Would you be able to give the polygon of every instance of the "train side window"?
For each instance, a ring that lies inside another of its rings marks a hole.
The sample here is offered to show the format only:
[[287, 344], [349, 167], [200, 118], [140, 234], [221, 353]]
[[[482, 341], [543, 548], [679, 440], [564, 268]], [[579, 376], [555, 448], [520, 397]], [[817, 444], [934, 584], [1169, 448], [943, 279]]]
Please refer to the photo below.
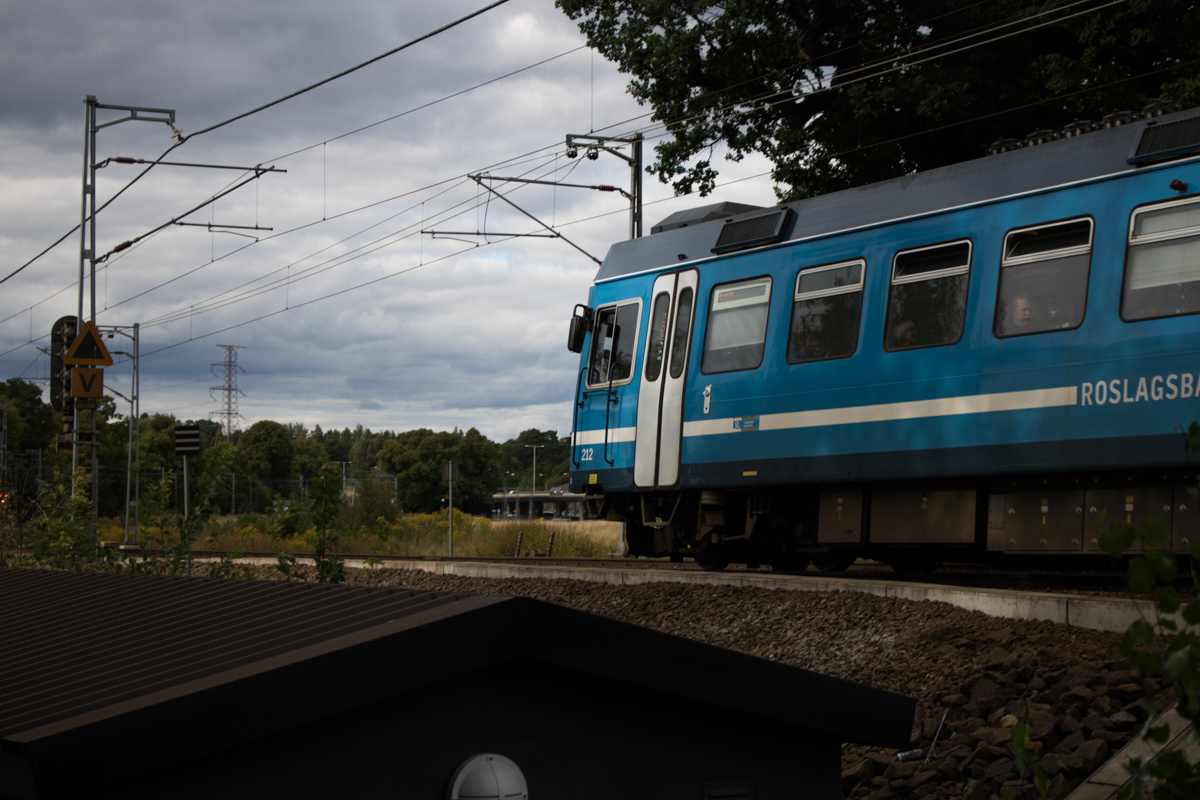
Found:
[[861, 314], [865, 261], [859, 260], [804, 269], [797, 276], [786, 360], [791, 364], [848, 357], [856, 351]]
[[1129, 231], [1120, 317], [1127, 321], [1200, 313], [1200, 200], [1184, 200], [1134, 210]]
[[894, 259], [886, 327], [885, 351], [896, 351], [953, 344], [960, 339], [964, 328], [972, 246], [969, 239], [913, 249], [898, 253]]
[[674, 335], [671, 347], [670, 364], [670, 378], [678, 378], [682, 375], [686, 360], [690, 329], [693, 298], [693, 289], [686, 286], [680, 293], [679, 301], [677, 305]]
[[647, 350], [644, 365], [645, 379], [651, 382], [655, 381], [660, 373], [663, 361], [670, 304], [670, 295], [664, 292], [655, 298], [649, 322]]
[[993, 333], [1000, 338], [1077, 328], [1084, 318], [1093, 236], [1093, 223], [1090, 218], [1012, 230], [1005, 237]]
[[713, 289], [707, 326], [706, 340], [701, 363], [701, 373], [709, 374], [757, 368], [761, 363], [764, 350], [772, 280], [768, 276], [749, 280], [719, 285]]
[[602, 307], [597, 310], [592, 335], [592, 344], [589, 362], [588, 386], [607, 386], [611, 380], [614, 385], [628, 383], [632, 377], [640, 312], [640, 301], [635, 300]]

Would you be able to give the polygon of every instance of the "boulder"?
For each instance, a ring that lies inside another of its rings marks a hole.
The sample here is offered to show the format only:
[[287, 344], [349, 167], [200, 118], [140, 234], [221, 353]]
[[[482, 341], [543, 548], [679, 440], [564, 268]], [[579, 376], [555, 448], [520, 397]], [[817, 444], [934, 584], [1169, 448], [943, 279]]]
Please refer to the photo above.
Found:
[[1066, 736], [1052, 752], [1064, 756], [1072, 752], [1086, 741], [1086, 737], [1080, 729], [1075, 731]]
[[1134, 728], [1138, 723], [1137, 717], [1130, 713], [1123, 710], [1110, 715], [1109, 720], [1115, 728], [1122, 730], [1128, 730]]
[[1036, 739], [1043, 739], [1055, 731], [1061, 719], [1048, 711], [1036, 712], [1036, 715], [1032, 715], [1031, 725], [1031, 738]]
[[1080, 722], [1080, 728], [1090, 737], [1098, 730], [1107, 730], [1111, 728], [1112, 724], [1107, 717], [1097, 713], [1091, 710]]
[[994, 647], [980, 657], [980, 661], [985, 668], [991, 670], [1007, 669], [1016, 663], [1017, 659], [1016, 654], [1010, 652], [1001, 647]]
[[915, 772], [912, 777], [905, 781], [905, 784], [913, 789], [917, 789], [935, 780], [938, 776], [938, 772], [934, 770], [924, 770], [926, 771]]
[[936, 766], [937, 775], [944, 781], [953, 781], [959, 779], [961, 772], [959, 762], [950, 756], [939, 760]]
[[983, 780], [1001, 782], [1008, 779], [1009, 775], [1015, 775], [1016, 772], [1013, 760], [1008, 758], [999, 759], [991, 764], [983, 775]]
[[981, 708], [983, 703], [989, 703], [999, 690], [999, 685], [994, 681], [987, 677], [982, 677], [971, 687], [970, 694], [970, 702]]
[[1048, 776], [1053, 777], [1061, 773], [1066, 768], [1062, 756], [1055, 754], [1047, 754], [1037, 762], [1036, 767]]
[[1125, 683], [1113, 686], [1108, 690], [1108, 695], [1120, 701], [1125, 704], [1138, 700], [1147, 693], [1139, 683], [1126, 682]]
[[1012, 742], [1011, 733], [1010, 728], [1000, 727], [984, 727], [974, 731], [973, 736], [979, 741], [994, 746], [1004, 746]]
[[1072, 789], [1064, 774], [1059, 773], [1053, 777], [1047, 791], [1046, 800], [1058, 800], [1067, 796]]
[[1090, 704], [1095, 697], [1095, 693], [1083, 684], [1074, 686], [1060, 696], [1060, 702], [1067, 701], [1068, 706], [1073, 702], [1079, 702], [1085, 704]]
[[1065, 758], [1064, 762], [1068, 769], [1086, 773], [1094, 772], [1107, 759], [1110, 749], [1108, 743], [1099, 739], [1091, 739], [1083, 743], [1073, 752]]
[[868, 784], [875, 775], [874, 761], [866, 760], [861, 760], [851, 764], [841, 772], [843, 794], [848, 795], [858, 784]]

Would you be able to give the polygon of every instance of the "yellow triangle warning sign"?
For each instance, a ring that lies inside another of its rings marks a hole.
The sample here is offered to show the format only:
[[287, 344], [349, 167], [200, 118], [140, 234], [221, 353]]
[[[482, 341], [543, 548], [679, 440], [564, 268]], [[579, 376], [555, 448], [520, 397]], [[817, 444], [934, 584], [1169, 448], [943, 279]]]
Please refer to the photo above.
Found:
[[93, 321], [88, 321], [83, 327], [70, 346], [63, 357], [63, 364], [75, 366], [110, 366], [114, 363]]

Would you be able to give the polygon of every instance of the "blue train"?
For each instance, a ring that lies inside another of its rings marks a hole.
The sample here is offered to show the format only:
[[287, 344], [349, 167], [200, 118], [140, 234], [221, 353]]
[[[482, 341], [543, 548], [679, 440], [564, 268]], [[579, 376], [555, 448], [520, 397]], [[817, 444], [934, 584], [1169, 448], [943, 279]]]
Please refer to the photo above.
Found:
[[995, 147], [998, 152], [973, 161], [767, 209], [724, 203], [673, 214], [646, 236], [612, 245], [570, 327], [569, 348], [581, 354], [573, 411], [571, 490], [586, 493], [592, 514], [624, 522], [632, 554], [692, 559], [714, 570], [732, 561], [839, 570], [861, 555], [883, 561], [899, 571], [921, 571], [940, 562], [1096, 554], [1102, 525], [1167, 517], [1173, 545], [1183, 552], [1200, 533], [1197, 494], [1181, 432], [1200, 415], [1200, 110], [1150, 110]]

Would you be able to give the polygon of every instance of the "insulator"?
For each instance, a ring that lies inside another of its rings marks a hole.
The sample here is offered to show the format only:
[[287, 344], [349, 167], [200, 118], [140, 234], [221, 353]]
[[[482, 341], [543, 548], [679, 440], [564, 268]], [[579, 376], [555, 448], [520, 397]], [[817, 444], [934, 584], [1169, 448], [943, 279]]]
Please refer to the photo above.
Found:
[[577, 149], [574, 147], [569, 147], [566, 151], [566, 157], [570, 159], [575, 159], [578, 155]]
[[114, 157], [110, 160], [116, 163], [127, 164], [136, 164], [137, 160], [131, 157]]
[[132, 246], [133, 242], [131, 241], [126, 241], [116, 246], [113, 250], [114, 254], [120, 252]]
[[594, 147], [589, 147], [586, 153], [586, 157], [590, 160], [598, 160], [599, 151], [597, 147], [593, 146]]
[[611, 192], [617, 191], [615, 187], [611, 185], [598, 185], [597, 187], [598, 191]]

